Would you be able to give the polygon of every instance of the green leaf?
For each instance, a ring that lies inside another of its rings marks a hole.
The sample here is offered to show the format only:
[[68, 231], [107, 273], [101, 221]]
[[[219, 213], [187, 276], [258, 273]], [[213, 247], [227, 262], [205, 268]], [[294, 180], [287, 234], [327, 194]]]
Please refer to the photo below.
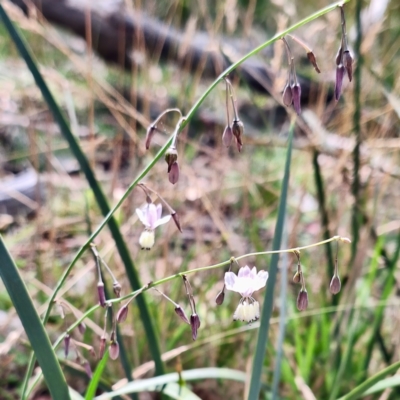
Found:
[[[279, 254], [276, 253], [272, 255], [264, 302], [261, 316], [260, 325], [253, 363], [253, 370], [251, 378], [248, 400], [258, 399], [261, 385], [261, 375], [268, 338], [269, 326], [273, 308], [274, 290], [278, 268]], [[289, 183], [291, 160], [293, 135], [295, 122], [292, 120], [289, 131], [289, 138], [284, 175], [283, 179], [276, 226], [273, 242], [273, 250], [280, 250], [285, 219], [288, 187]]]
[[165, 386], [165, 387], [163, 391], [163, 394], [167, 395], [172, 398], [178, 400], [201, 400], [201, 398], [199, 397], [188, 388], [186, 386], [182, 386], [177, 383], [170, 383]]
[[70, 400], [69, 390], [66, 381], [47, 334], [21, 277], [18, 270], [4, 244], [2, 237], [0, 235], [0, 275], [14, 305], [41, 368], [52, 398], [62, 400]]
[[[142, 380], [138, 380], [131, 382], [120, 388], [112, 392], [103, 394], [94, 398], [97, 400], [101, 400], [110, 399], [118, 395], [125, 395], [131, 393], [147, 391], [160, 391], [163, 387], [165, 385], [179, 382], [179, 374], [177, 372]], [[184, 381], [200, 380], [205, 379], [222, 379], [238, 381], [244, 383], [246, 380], [246, 374], [240, 371], [226, 368], [201, 368], [197, 369], [189, 370], [181, 372], [181, 376]]]
[[99, 383], [103, 372], [109, 357], [109, 351], [107, 350], [104, 355], [100, 362], [98, 364], [95, 370], [85, 396], [85, 400], [92, 400], [94, 397]]

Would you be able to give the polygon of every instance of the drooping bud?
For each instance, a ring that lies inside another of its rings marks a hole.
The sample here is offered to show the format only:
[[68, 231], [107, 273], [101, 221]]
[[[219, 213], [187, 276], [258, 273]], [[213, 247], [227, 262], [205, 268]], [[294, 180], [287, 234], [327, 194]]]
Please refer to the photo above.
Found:
[[335, 61], [337, 66], [341, 65], [342, 64], [343, 50], [341, 45], [337, 53]]
[[307, 309], [308, 305], [308, 297], [307, 290], [305, 289], [301, 289], [298, 295], [297, 302], [297, 307], [299, 311], [303, 311]]
[[148, 150], [150, 146], [150, 144], [155, 132], [156, 132], [156, 126], [152, 125], [151, 124], [147, 130], [146, 135], [145, 146], [147, 151]]
[[192, 336], [193, 340], [196, 340], [197, 336], [198, 330], [201, 324], [198, 315], [195, 313], [193, 313], [190, 318], [190, 322], [192, 331]]
[[292, 104], [293, 100], [292, 92], [291, 88], [289, 84], [286, 84], [286, 85], [283, 91], [282, 100], [284, 105], [288, 107]]
[[114, 293], [118, 299], [120, 297], [121, 289], [122, 289], [120, 283], [118, 281], [114, 281], [113, 285], [113, 289]]
[[342, 89], [342, 85], [345, 71], [345, 67], [341, 64], [336, 68], [336, 73], [335, 92], [335, 97], [336, 101], [338, 101], [341, 95]]
[[169, 177], [169, 181], [173, 184], [177, 183], [179, 179], [179, 166], [178, 162], [175, 161], [171, 166], [169, 169], [168, 173]]
[[243, 147], [242, 137], [244, 130], [244, 126], [241, 120], [237, 119], [234, 119], [232, 125], [232, 131], [233, 135], [236, 139], [237, 145], [238, 150], [241, 151], [242, 145]]
[[297, 114], [300, 115], [301, 111], [301, 88], [299, 83], [295, 83], [297, 84], [293, 84], [291, 88], [293, 99], [293, 107]]
[[171, 171], [172, 165], [176, 162], [178, 158], [178, 154], [175, 146], [171, 146], [167, 151], [165, 154], [165, 161], [167, 162], [168, 166], [168, 173]]
[[224, 301], [225, 294], [224, 287], [217, 295], [215, 301], [217, 305], [222, 305]]
[[110, 345], [109, 351], [110, 357], [112, 360], [116, 360], [118, 358], [119, 354], [119, 345], [117, 341], [115, 340], [113, 340]]
[[175, 312], [181, 319], [183, 321], [188, 324], [191, 324], [188, 319], [184, 311], [181, 306], [177, 305], [175, 308]]
[[175, 212], [174, 211], [171, 215], [175, 224], [180, 232], [182, 233], [181, 225], [180, 224], [180, 220], [178, 214]]
[[293, 282], [297, 284], [301, 282], [301, 272], [300, 274], [298, 270], [293, 277]]
[[343, 53], [343, 64], [347, 72], [348, 77], [350, 82], [352, 81], [353, 71], [352, 66], [353, 62], [353, 58], [351, 53], [349, 50], [345, 50]]
[[69, 334], [67, 333], [64, 338], [64, 353], [66, 358], [68, 357], [70, 344], [70, 339], [71, 339]]
[[332, 279], [330, 283], [330, 292], [335, 295], [340, 292], [341, 288], [341, 282], [339, 276], [336, 274], [335, 274]]
[[227, 125], [224, 130], [222, 137], [222, 141], [224, 146], [229, 147], [231, 144], [233, 138], [233, 134], [232, 129], [230, 125]]
[[351, 240], [349, 238], [345, 237], [340, 237], [339, 240], [344, 243], [350, 244], [351, 242]]
[[155, 235], [153, 230], [149, 230], [145, 229], [141, 234], [139, 239], [139, 243], [142, 249], [150, 250], [153, 246], [155, 241]]
[[82, 322], [81, 321], [78, 325], [78, 329], [82, 336], [84, 334], [86, 329], [86, 325]]
[[119, 323], [120, 323], [124, 322], [127, 318], [128, 314], [128, 305], [126, 304], [121, 307], [117, 313], [116, 317], [116, 321]]
[[319, 73], [321, 72], [318, 66], [315, 55], [312, 50], [308, 52], [307, 53], [307, 57], [309, 61], [310, 61], [317, 73]]
[[98, 293], [99, 303], [101, 307], [105, 307], [106, 305], [106, 300], [105, 296], [104, 283], [100, 281], [99, 281], [97, 285], [97, 289]]
[[82, 364], [83, 367], [86, 373], [89, 378], [92, 378], [93, 375], [90, 364], [89, 363], [86, 359]]
[[101, 360], [103, 357], [105, 352], [106, 346], [106, 338], [103, 334], [100, 339], [99, 354], [99, 359]]

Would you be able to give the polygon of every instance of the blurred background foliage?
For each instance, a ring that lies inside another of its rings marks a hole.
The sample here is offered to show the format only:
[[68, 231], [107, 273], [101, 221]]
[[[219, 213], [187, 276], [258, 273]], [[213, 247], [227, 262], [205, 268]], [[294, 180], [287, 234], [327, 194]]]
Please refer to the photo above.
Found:
[[[361, 87], [360, 131], [354, 132], [354, 84], [345, 83], [341, 101], [332, 100], [335, 71], [335, 56], [340, 43], [340, 12], [333, 12], [294, 32], [314, 50], [322, 73], [318, 76], [307, 62], [303, 50], [290, 41], [303, 86], [303, 112], [296, 124], [284, 243], [287, 248], [310, 244], [332, 235], [352, 236], [356, 228], [359, 239], [355, 247], [339, 245], [339, 265], [343, 292], [333, 298], [329, 291], [335, 246], [304, 251], [301, 256], [309, 295], [309, 311], [299, 313], [295, 306], [298, 288], [290, 281], [297, 262], [291, 256], [281, 260], [280, 268], [288, 268], [287, 297], [280, 299], [278, 282], [272, 327], [264, 366], [262, 398], [271, 398], [272, 375], [275, 367], [281, 302], [285, 301], [287, 309], [279, 398], [285, 399], [333, 399], [347, 392], [369, 376], [399, 359], [398, 274], [400, 237], [399, 130], [400, 106], [400, 3], [395, 0], [362, 2]], [[22, 1], [2, 2], [27, 40], [56, 99], [64, 111], [112, 205], [172, 133], [176, 115], [167, 116], [149, 151], [144, 149], [146, 127], [164, 108], [179, 107], [186, 113], [221, 70], [216, 63], [214, 73], [202, 71], [206, 63], [193, 64], [188, 56], [189, 51], [222, 55], [223, 62], [231, 62], [281, 30], [328, 4], [322, 1], [254, 0], [226, 0], [221, 2], [177, 0], [70, 2], [58, 0], [52, 3], [64, 11], [64, 18], [44, 16], [49, 2], [41, 1], [43, 15], [28, 2], [27, 16], [21, 11]], [[255, 58], [258, 75], [251, 80], [240, 72], [233, 77], [240, 115], [245, 125], [244, 147], [240, 155], [234, 147], [224, 149], [221, 138], [225, 123], [225, 85], [221, 85], [209, 95], [191, 124], [179, 137], [181, 178], [173, 187], [168, 181], [165, 162], [157, 163], [146, 178], [146, 183], [164, 197], [180, 215], [183, 234], [171, 223], [156, 231], [156, 245], [150, 252], [139, 250], [138, 239], [142, 229], [134, 210], [145, 203], [143, 191], [136, 189], [116, 215], [143, 284], [181, 271], [209, 265], [250, 252], [267, 250], [271, 247], [286, 153], [287, 135], [291, 111], [283, 107], [280, 98], [287, 75], [287, 61], [281, 41]], [[0, 24], [0, 228], [39, 311], [73, 256], [102, 218], [90, 190], [23, 61], [19, 57], [4, 27]], [[223, 306], [217, 307], [214, 300], [223, 283], [224, 270], [212, 270], [190, 278], [202, 324], [197, 342], [192, 343], [190, 329], [177, 320], [172, 305], [153, 292], [146, 294], [168, 371], [211, 366], [236, 368], [250, 374], [258, 323], [247, 326], [231, 320], [239, 298], [228, 292]], [[30, 349], [5, 289], [0, 292], [0, 398], [17, 399]], [[79, 313], [97, 303], [95, 264], [89, 251], [79, 261], [59, 297]], [[137, 310], [133, 306], [127, 322], [120, 326], [134, 378], [151, 376], [153, 369], [149, 350]], [[115, 38], [110, 34], [131, 17], [182, 39], [177, 48], [163, 54], [162, 39], [153, 49], [146, 48], [145, 32], [138, 28], [129, 49], [125, 49], [125, 36]], [[219, 381], [193, 382], [192, 389], [202, 399], [245, 398], [246, 384]], [[130, 287], [107, 228], [96, 239], [97, 248], [128, 293]], [[65, 361], [62, 349], [58, 350], [69, 384], [79, 391], [85, 390], [88, 380], [72, 355]], [[74, 331], [74, 338], [98, 348], [104, 317], [103, 312], [96, 312], [83, 336]], [[53, 341], [75, 318], [70, 311], [63, 320], [55, 307], [47, 329]], [[119, 361], [108, 361], [102, 382], [105, 388], [125, 378]], [[188, 309], [182, 283], [174, 280], [159, 289]], [[347, 28], [352, 49], [356, 39], [355, 0], [346, 5]], [[80, 20], [70, 10], [104, 29], [99, 43], [97, 32], [79, 31], [73, 23]], [[87, 42], [113, 49], [113, 61], [89, 48]], [[245, 263], [268, 270], [269, 257], [251, 257]], [[394, 388], [367, 398], [399, 399], [399, 389]], [[354, 151], [357, 134], [360, 139], [360, 167], [354, 169]], [[88, 351], [82, 350], [94, 369], [98, 361]], [[44, 399], [47, 391], [38, 388], [33, 398]], [[354, 212], [361, 223], [352, 227]], [[352, 191], [355, 173], [360, 185]]]

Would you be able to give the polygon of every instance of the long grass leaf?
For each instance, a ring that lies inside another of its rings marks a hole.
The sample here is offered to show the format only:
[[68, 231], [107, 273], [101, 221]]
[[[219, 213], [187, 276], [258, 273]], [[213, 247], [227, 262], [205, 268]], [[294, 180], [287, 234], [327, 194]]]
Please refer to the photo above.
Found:
[[[263, 306], [254, 359], [248, 399], [253, 400], [258, 398], [261, 385], [261, 376], [265, 353], [268, 339], [268, 335], [273, 306], [274, 290], [278, 268], [279, 254], [273, 254], [271, 260], [269, 272], [269, 277]], [[277, 220], [273, 242], [273, 250], [279, 250], [281, 246], [281, 242], [283, 231], [286, 212], [287, 198], [290, 172], [293, 136], [295, 121], [292, 121], [289, 131], [289, 137], [284, 176], [283, 179]]]
[[108, 360], [109, 356], [109, 352], [107, 351], [106, 351], [102, 359], [98, 364], [93, 374], [93, 376], [87, 389], [85, 396], [85, 400], [92, 400], [94, 397], [103, 372]]
[[52, 398], [62, 400], [69, 400], [70, 398], [68, 387], [55, 353], [43, 325], [16, 266], [13, 261], [4, 244], [2, 237], [0, 235], [0, 275], [16, 310], [41, 368]]

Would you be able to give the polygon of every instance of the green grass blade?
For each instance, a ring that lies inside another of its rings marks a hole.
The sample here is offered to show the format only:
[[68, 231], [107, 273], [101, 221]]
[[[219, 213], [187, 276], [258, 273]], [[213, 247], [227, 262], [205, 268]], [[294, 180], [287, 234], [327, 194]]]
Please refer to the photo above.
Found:
[[[272, 315], [274, 291], [278, 267], [279, 254], [273, 254], [271, 260], [269, 271], [269, 278], [267, 282], [267, 287], [262, 312], [254, 359], [248, 399], [253, 400], [258, 398], [261, 384], [261, 376], [268, 336], [270, 321]], [[284, 176], [283, 179], [278, 214], [273, 243], [273, 250], [279, 250], [281, 246], [281, 242], [285, 220], [288, 188], [290, 172], [293, 135], [295, 122], [292, 120], [289, 131], [289, 137]]]
[[[130, 382], [124, 386], [112, 392], [103, 394], [94, 398], [97, 400], [101, 400], [110, 399], [117, 395], [124, 395], [136, 392], [151, 391], [161, 390], [163, 386], [172, 383], [178, 383], [180, 378], [178, 373], [176, 372], [147, 379]], [[245, 383], [246, 379], [246, 374], [241, 371], [225, 368], [201, 368], [197, 369], [189, 370], [181, 372], [181, 376], [184, 381], [200, 380], [207, 379], [215, 379], [232, 380]]]
[[93, 376], [87, 389], [85, 397], [85, 400], [92, 400], [94, 397], [103, 372], [108, 360], [109, 357], [109, 353], [107, 349], [102, 359], [98, 364], [93, 374]]
[[21, 278], [18, 270], [4, 244], [2, 237], [0, 235], [0, 275], [16, 310], [41, 368], [52, 398], [62, 400], [69, 400], [70, 398], [68, 387], [55, 353], [46, 332], [25, 285]]
[[[93, 192], [100, 209], [103, 215], [108, 218], [108, 225], [121, 258], [124, 264], [127, 275], [133, 290], [139, 289], [141, 285], [139, 278], [128, 249], [117, 224], [113, 217], [109, 216], [110, 210], [107, 200], [97, 181], [86, 157], [66, 122], [62, 113], [46, 84], [37, 67], [31, 52], [20, 35], [17, 31], [0, 3], [0, 16], [17, 48], [27, 65], [33, 75], [34, 79], [50, 109], [56, 122], [57, 122], [64, 137], [67, 141], [72, 152], [79, 163]], [[155, 366], [156, 374], [162, 374], [164, 370], [161, 354], [158, 341], [146, 301], [144, 296], [140, 296], [136, 299], [148, 341], [150, 351], [155, 362]], [[30, 366], [34, 365], [30, 362]]]
[[177, 383], [168, 383], [164, 388], [162, 393], [172, 398], [172, 399], [181, 400], [203, 400], [185, 386], [181, 386]]

